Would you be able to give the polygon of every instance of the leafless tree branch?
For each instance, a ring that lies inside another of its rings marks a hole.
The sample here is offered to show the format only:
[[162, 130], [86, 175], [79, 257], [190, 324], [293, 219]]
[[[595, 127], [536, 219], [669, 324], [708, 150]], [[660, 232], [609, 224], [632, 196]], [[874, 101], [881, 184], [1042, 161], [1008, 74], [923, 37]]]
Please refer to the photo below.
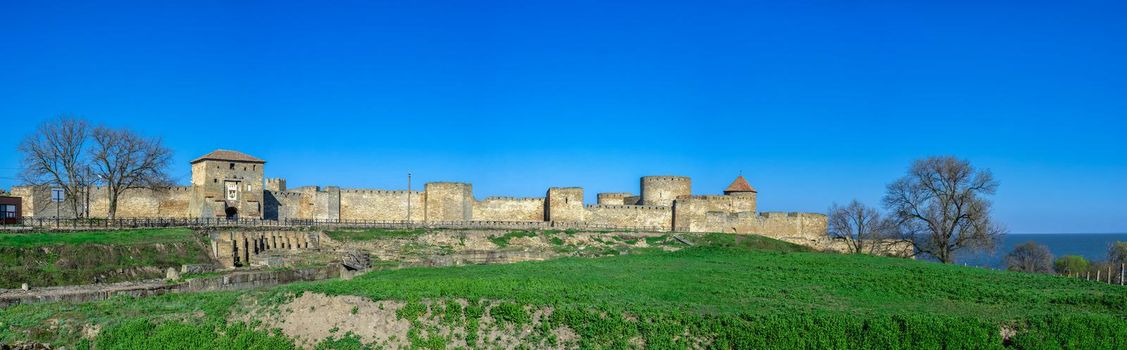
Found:
[[129, 189], [144, 188], [165, 187], [169, 184], [166, 169], [171, 159], [171, 151], [164, 147], [159, 139], [144, 138], [128, 130], [97, 127], [92, 132], [93, 145], [91, 149], [93, 166], [99, 180], [107, 187], [109, 203], [108, 218], [113, 219], [116, 215], [120, 195]]
[[83, 120], [67, 116], [61, 116], [56, 119], [42, 123], [37, 130], [22, 141], [18, 149], [23, 155], [21, 177], [25, 183], [35, 186], [47, 185], [62, 188], [76, 216], [83, 216], [84, 212], [81, 199], [87, 195], [86, 191], [91, 181], [91, 170], [84, 158], [84, 150], [89, 134], [88, 124]]
[[911, 241], [918, 251], [932, 256], [946, 263], [954, 263], [954, 252], [961, 249], [992, 249], [997, 239], [1007, 231], [992, 220], [991, 213], [991, 202], [984, 197], [995, 194], [998, 184], [989, 170], [976, 171], [967, 161], [951, 157], [931, 157], [914, 162], [906, 176], [889, 185], [883, 203], [891, 211], [897, 227], [897, 233], [900, 237]]

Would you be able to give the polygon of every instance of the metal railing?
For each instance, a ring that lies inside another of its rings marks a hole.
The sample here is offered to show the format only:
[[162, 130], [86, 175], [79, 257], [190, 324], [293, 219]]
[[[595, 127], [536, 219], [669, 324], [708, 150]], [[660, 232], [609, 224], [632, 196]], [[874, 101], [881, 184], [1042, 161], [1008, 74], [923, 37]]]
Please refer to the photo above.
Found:
[[278, 227], [311, 228], [432, 228], [459, 229], [543, 229], [623, 230], [634, 231], [665, 232], [670, 231], [670, 227], [660, 226], [636, 226], [614, 225], [578, 222], [518, 221], [417, 221], [395, 220], [333, 220], [287, 219], [277, 220], [240, 218], [236, 219], [214, 218], [128, 218], [106, 219], [88, 218], [84, 219], [66, 218], [41, 218], [26, 217], [9, 219], [5, 225], [16, 226], [28, 226], [36, 228], [86, 230], [95, 229], [159, 228], [166, 227]]

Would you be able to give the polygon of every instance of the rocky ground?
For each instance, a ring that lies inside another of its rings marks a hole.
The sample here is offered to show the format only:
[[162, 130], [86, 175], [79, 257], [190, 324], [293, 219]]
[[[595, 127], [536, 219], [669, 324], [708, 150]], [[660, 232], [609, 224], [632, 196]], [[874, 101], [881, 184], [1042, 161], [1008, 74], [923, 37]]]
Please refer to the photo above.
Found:
[[662, 250], [676, 250], [686, 246], [665, 233], [609, 231], [605, 232], [585, 232], [566, 230], [531, 231], [509, 230], [425, 230], [401, 231], [376, 229], [372, 230], [348, 230], [327, 232], [321, 239], [322, 248], [341, 253], [351, 250], [360, 250], [370, 253], [374, 267], [442, 266], [476, 264], [507, 263], [544, 260], [567, 256], [592, 257], [627, 254], [641, 250], [655, 249]]

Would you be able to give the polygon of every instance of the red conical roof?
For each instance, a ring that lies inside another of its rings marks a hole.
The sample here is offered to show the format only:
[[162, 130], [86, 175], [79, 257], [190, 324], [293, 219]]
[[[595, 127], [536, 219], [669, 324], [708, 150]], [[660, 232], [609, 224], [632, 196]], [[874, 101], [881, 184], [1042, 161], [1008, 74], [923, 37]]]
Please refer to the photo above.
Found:
[[724, 191], [725, 194], [736, 192], [757, 192], [746, 180], [742, 175], [736, 178]]

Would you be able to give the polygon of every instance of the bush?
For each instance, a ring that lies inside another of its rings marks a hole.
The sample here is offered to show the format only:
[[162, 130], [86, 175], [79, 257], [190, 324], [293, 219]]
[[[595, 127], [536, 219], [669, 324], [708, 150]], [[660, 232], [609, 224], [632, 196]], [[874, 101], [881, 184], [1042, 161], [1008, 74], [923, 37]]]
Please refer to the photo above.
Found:
[[1123, 264], [1127, 263], [1127, 242], [1117, 241], [1109, 245], [1108, 256], [1108, 263], [1115, 264]]
[[1057, 259], [1054, 263], [1054, 268], [1057, 273], [1066, 275], [1076, 273], [1082, 273], [1088, 271], [1090, 264], [1086, 259], [1081, 256], [1073, 255], [1066, 256], [1063, 256]]
[[530, 318], [528, 314], [521, 305], [514, 303], [503, 303], [491, 309], [490, 314], [497, 320], [502, 323], [512, 324], [518, 326], [518, 327], [530, 321]]
[[1043, 273], [1051, 273], [1053, 270], [1053, 256], [1047, 247], [1033, 241], [1029, 241], [1016, 247], [1009, 253], [1005, 257], [1007, 269], [1011, 271]]
[[195, 324], [169, 322], [157, 324], [145, 319], [134, 319], [104, 331], [95, 340], [95, 348], [100, 349], [263, 349], [297, 349], [290, 340], [278, 333], [270, 334], [262, 331], [258, 331], [243, 323], [236, 323], [229, 325], [216, 325], [211, 323]]

